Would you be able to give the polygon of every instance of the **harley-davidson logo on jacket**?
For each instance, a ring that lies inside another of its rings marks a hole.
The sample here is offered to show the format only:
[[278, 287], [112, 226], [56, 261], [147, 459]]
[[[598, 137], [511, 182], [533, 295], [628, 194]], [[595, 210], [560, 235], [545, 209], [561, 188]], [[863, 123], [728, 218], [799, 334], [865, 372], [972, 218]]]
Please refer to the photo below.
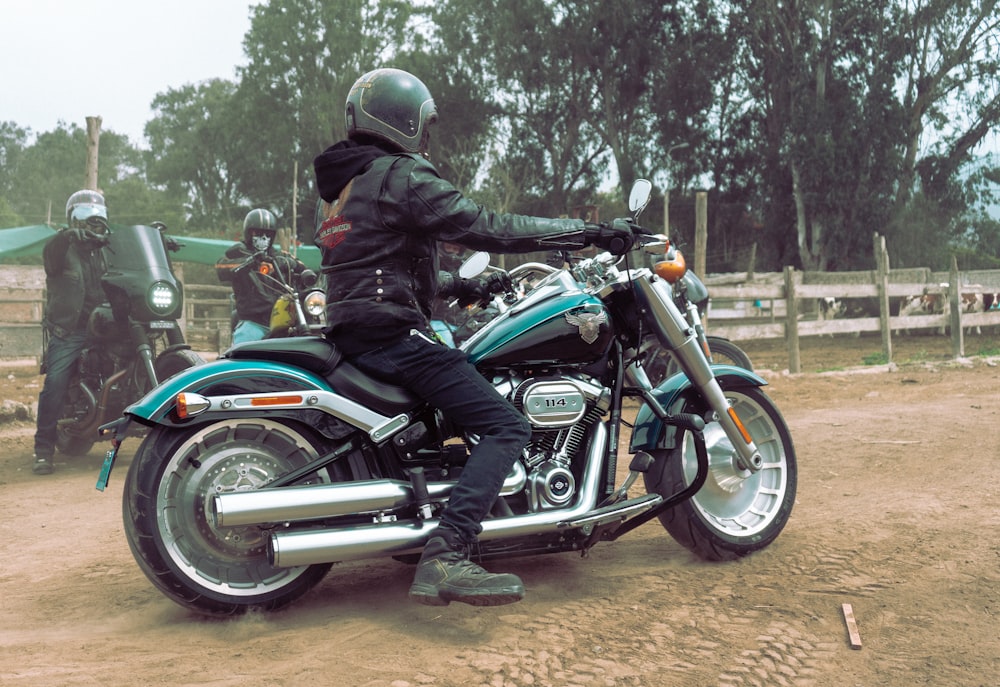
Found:
[[347, 237], [347, 233], [352, 229], [352, 223], [341, 215], [326, 219], [322, 224], [316, 236], [315, 242], [322, 248], [332, 250]]

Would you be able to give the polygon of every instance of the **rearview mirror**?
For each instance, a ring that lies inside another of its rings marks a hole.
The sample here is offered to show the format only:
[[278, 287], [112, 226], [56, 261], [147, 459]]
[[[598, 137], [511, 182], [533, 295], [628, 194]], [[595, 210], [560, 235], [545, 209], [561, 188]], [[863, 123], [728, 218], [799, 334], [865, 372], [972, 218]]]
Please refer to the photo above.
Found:
[[458, 273], [461, 278], [469, 279], [477, 276], [483, 272], [490, 264], [490, 255], [488, 252], [480, 251], [473, 254], [463, 262], [459, 269]]
[[647, 205], [650, 199], [652, 186], [651, 182], [645, 179], [637, 179], [632, 187], [629, 198], [629, 210], [633, 213], [633, 217], [637, 217]]

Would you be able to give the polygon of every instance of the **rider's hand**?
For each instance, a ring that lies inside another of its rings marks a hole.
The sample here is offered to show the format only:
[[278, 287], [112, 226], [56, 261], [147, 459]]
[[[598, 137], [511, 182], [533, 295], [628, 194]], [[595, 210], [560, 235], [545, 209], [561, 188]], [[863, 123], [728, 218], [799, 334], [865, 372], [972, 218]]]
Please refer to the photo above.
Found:
[[484, 304], [488, 301], [491, 294], [490, 289], [485, 279], [475, 278], [469, 279], [459, 279], [454, 293], [458, 296], [458, 303], [460, 307], [465, 308], [474, 305], [480, 305]]
[[99, 234], [89, 229], [77, 227], [66, 228], [65, 231], [70, 241], [80, 243], [89, 243], [103, 245], [108, 243], [108, 236]]
[[616, 220], [612, 223], [595, 224], [587, 223], [584, 230], [584, 238], [587, 243], [607, 251], [615, 255], [623, 255], [631, 249], [635, 241], [635, 234], [646, 232], [639, 227], [624, 220]]
[[490, 294], [508, 293], [514, 291], [514, 286], [509, 274], [504, 271], [495, 272], [484, 278], [485, 285]]

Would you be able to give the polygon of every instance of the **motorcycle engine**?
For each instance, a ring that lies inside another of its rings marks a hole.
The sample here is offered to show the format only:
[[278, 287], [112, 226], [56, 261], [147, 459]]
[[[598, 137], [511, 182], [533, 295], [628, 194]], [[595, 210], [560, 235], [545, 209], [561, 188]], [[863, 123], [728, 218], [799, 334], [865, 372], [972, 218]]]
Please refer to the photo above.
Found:
[[610, 407], [611, 391], [594, 380], [581, 376], [564, 375], [505, 380], [500, 389], [525, 416], [533, 426], [532, 437], [525, 451], [523, 461], [527, 472], [526, 493], [530, 512], [563, 507], [570, 503], [575, 495], [578, 470], [574, 472], [573, 460], [578, 456], [588, 428], [602, 417]]

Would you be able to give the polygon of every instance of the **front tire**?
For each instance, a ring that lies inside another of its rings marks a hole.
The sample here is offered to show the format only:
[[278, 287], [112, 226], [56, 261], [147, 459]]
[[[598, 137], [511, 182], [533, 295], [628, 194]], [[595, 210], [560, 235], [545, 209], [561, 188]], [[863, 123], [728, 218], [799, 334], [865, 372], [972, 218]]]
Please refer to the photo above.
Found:
[[[238, 615], [252, 609], [273, 610], [294, 601], [320, 581], [329, 569], [330, 564], [280, 568], [270, 566], [267, 549], [270, 530], [261, 526], [217, 527], [212, 512], [212, 498], [216, 493], [257, 488], [317, 457], [316, 439], [308, 429], [270, 420], [256, 419], [227, 420], [183, 430], [154, 427], [141, 445], [129, 469], [123, 496], [123, 515], [127, 540], [138, 565], [158, 589], [175, 602], [197, 612], [212, 615]], [[316, 481], [329, 481], [325, 474], [311, 476]]]
[[[707, 336], [706, 338], [712, 358], [712, 364], [727, 364], [753, 371], [753, 366], [748, 354], [730, 340], [721, 337]], [[681, 371], [679, 364], [669, 350], [660, 348], [657, 341], [657, 349], [645, 366], [648, 375], [654, 387]]]
[[205, 360], [192, 350], [184, 348], [168, 351], [159, 355], [154, 362], [154, 369], [159, 383], [189, 368], [205, 364]]
[[[797, 484], [797, 464], [793, 444], [786, 424], [773, 401], [756, 387], [727, 390], [726, 397], [755, 442], [763, 460], [763, 468], [754, 474], [742, 469], [737, 463], [733, 446], [718, 422], [707, 422], [704, 433], [709, 460], [708, 478], [697, 494], [658, 516], [661, 523], [674, 539], [703, 559], [714, 561], [733, 560], [768, 546], [781, 532], [788, 520], [794, 503]], [[684, 432], [676, 448], [656, 451], [654, 467], [644, 475], [647, 491], [666, 497], [679, 492], [693, 481], [698, 466], [694, 439], [688, 432]], [[704, 416], [708, 411], [701, 398], [683, 400], [671, 412], [695, 413]]]

